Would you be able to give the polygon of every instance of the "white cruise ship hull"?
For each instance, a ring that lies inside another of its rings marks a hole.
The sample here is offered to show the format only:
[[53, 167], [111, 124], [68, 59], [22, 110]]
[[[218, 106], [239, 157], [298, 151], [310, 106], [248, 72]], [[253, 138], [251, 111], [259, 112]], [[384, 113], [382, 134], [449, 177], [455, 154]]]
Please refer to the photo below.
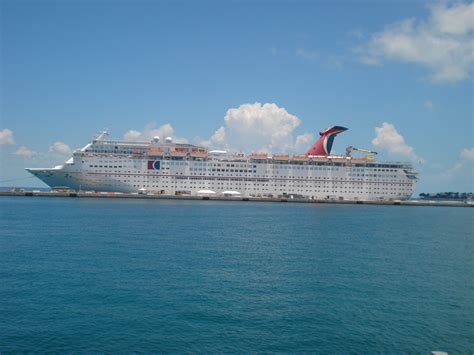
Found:
[[[162, 160], [160, 170], [147, 170], [148, 160], [91, 157], [75, 157], [73, 164], [67, 164], [58, 169], [29, 169], [27, 170], [52, 188], [68, 188], [76, 190], [109, 191], [133, 193], [143, 191], [170, 194], [187, 194], [196, 195], [206, 190], [221, 194], [225, 192], [236, 192], [242, 196], [279, 196], [292, 195], [317, 199], [345, 199], [354, 200], [409, 199], [415, 188], [415, 179], [407, 177], [406, 168], [383, 168], [384, 164], [360, 164], [351, 166], [274, 164], [250, 162], [213, 161], [205, 162]], [[77, 162], [78, 158], [83, 160]]]
[[182, 194], [198, 195], [203, 194], [222, 194], [230, 196], [255, 197], [269, 197], [292, 196], [313, 199], [378, 200], [404, 200], [410, 198], [415, 188], [417, 179], [416, 173], [409, 163], [392, 162], [377, 162], [372, 159], [366, 159], [338, 156], [314, 156], [304, 155], [296, 156], [261, 154], [246, 155], [240, 154], [228, 154], [222, 151], [208, 152], [206, 148], [185, 144], [174, 144], [169, 140], [161, 145], [156, 142], [127, 142], [96, 139], [80, 150], [74, 152], [73, 156], [64, 165], [49, 169], [26, 169], [52, 188], [63, 188], [107, 192]]

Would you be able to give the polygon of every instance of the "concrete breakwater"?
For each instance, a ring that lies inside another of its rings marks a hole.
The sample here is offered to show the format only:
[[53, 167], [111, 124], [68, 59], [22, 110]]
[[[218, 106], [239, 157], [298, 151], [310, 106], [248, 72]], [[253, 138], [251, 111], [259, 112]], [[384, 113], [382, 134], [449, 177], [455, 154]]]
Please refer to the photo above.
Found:
[[180, 195], [152, 194], [124, 193], [102, 192], [92, 192], [54, 191], [30, 190], [0, 190], [0, 196], [55, 197], [88, 198], [92, 198], [121, 199], [125, 198], [142, 199], [194, 200], [231, 201], [277, 202], [308, 203], [347, 204], [382, 205], [421, 206], [438, 206], [461, 207], [474, 207], [474, 202], [470, 201], [447, 201], [425, 200], [409, 200], [405, 201], [391, 200], [370, 201], [358, 200], [342, 200], [324, 199], [320, 200], [304, 198], [292, 198], [288, 197], [282, 198], [246, 197], [238, 196], [239, 197], [223, 196], [202, 196]]

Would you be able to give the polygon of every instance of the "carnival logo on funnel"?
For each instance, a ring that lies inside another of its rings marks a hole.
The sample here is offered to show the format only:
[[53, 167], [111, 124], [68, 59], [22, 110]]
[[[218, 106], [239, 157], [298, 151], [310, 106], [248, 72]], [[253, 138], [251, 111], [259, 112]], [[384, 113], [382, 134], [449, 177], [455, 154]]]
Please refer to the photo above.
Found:
[[151, 170], [160, 170], [160, 162], [159, 160], [153, 161], [152, 160], [148, 160], [148, 169]]

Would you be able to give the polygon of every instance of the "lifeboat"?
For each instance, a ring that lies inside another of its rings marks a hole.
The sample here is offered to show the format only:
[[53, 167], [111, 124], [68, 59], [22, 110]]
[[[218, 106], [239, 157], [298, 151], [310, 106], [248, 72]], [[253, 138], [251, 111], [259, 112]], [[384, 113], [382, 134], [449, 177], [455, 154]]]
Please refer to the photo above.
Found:
[[292, 158], [292, 160], [299, 161], [308, 161], [308, 156], [306, 155], [294, 155]]
[[206, 157], [208, 155], [207, 151], [192, 151], [191, 154], [192, 157]]
[[136, 150], [132, 152], [132, 155], [135, 157], [140, 157], [144, 155], [143, 151]]
[[187, 151], [179, 151], [175, 150], [175, 151], [170, 152], [170, 155], [173, 157], [185, 157], [187, 153], [185, 152]]
[[270, 157], [269, 156], [268, 154], [255, 154], [255, 153], [251, 155], [250, 158], [254, 160], [266, 160]]
[[149, 157], [159, 157], [163, 156], [164, 153], [162, 149], [160, 148], [150, 148], [147, 153]]
[[154, 148], [149, 148], [148, 151], [150, 153], [162, 153], [163, 151], [163, 149], [162, 148], [152, 147]]
[[174, 151], [175, 150], [176, 151], [183, 152], [187, 152], [188, 150], [187, 148], [175, 147]]
[[328, 156], [309, 156], [310, 159], [314, 161], [326, 161], [328, 160]]
[[273, 159], [277, 161], [288, 161], [289, 159], [289, 155], [283, 154], [275, 154], [274, 156], [273, 154]]

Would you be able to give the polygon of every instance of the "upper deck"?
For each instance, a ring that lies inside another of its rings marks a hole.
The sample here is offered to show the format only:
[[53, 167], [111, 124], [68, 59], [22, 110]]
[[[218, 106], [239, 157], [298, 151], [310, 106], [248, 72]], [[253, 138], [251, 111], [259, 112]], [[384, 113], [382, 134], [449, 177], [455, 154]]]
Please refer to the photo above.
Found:
[[174, 143], [171, 137], [167, 137], [161, 142], [159, 137], [155, 137], [150, 141], [139, 141], [135, 142], [119, 140], [111, 140], [105, 139], [109, 134], [105, 131], [83, 148], [74, 152], [74, 155], [120, 157], [125, 157], [129, 159], [172, 160], [223, 162], [261, 163], [266, 164], [303, 165], [340, 166], [354, 167], [404, 169], [413, 170], [412, 164], [408, 162], [392, 161], [376, 161], [373, 154], [362, 157], [357, 157], [338, 155], [285, 154], [257, 153], [246, 154], [242, 152], [232, 152], [213, 150], [209, 151], [208, 148], [186, 143]]

